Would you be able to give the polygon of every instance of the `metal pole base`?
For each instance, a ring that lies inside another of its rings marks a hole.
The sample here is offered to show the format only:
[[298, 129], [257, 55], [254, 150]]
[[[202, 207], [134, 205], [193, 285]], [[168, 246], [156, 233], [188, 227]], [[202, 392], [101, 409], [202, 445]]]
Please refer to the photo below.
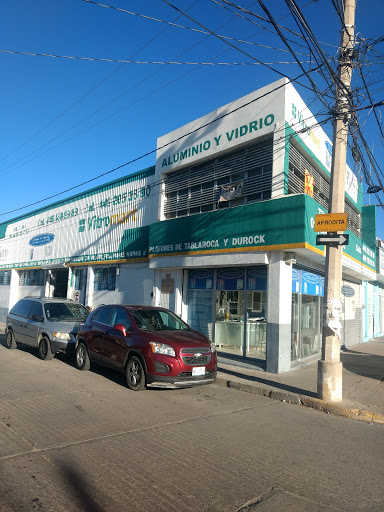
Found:
[[319, 359], [318, 364], [317, 394], [320, 399], [331, 402], [340, 402], [342, 399], [342, 362], [331, 362], [320, 360]]

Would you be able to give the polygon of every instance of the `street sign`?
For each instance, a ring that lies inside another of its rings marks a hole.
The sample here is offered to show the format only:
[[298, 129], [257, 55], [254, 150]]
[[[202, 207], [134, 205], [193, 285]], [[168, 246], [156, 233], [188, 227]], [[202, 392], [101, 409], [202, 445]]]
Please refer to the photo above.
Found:
[[349, 234], [337, 234], [329, 233], [331, 234], [321, 235], [317, 235], [316, 238], [316, 245], [337, 245], [339, 246], [344, 245], [348, 245], [349, 243]]
[[330, 214], [319, 214], [315, 215], [315, 221], [314, 232], [328, 232], [347, 231], [347, 223], [348, 217], [347, 213], [332, 213]]

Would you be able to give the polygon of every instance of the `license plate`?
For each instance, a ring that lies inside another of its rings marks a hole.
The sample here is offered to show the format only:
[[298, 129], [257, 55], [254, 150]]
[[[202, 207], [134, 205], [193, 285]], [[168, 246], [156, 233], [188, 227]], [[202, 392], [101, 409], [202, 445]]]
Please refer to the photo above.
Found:
[[192, 370], [192, 376], [201, 376], [205, 375], [205, 367], [193, 367]]

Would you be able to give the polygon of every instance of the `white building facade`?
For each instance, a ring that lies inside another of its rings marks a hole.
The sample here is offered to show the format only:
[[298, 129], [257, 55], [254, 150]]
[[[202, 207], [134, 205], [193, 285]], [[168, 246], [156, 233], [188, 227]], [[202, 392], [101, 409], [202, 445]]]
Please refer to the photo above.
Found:
[[[321, 342], [325, 247], [316, 245], [315, 214], [328, 212], [332, 144], [296, 91], [286, 78], [265, 87], [159, 138], [156, 166], [0, 225], [0, 321], [17, 299], [29, 294], [67, 296], [92, 307], [102, 303], [139, 303], [165, 306], [176, 312], [193, 327], [203, 332], [216, 342], [220, 358], [243, 364], [253, 364], [275, 373], [286, 372], [319, 357]], [[376, 231], [372, 207], [362, 207], [362, 188], [353, 172], [347, 166], [345, 210], [348, 214], [348, 230], [350, 241], [343, 254], [343, 314], [342, 345], [350, 346], [363, 340], [366, 283], [376, 281], [376, 239], [365, 235]]]

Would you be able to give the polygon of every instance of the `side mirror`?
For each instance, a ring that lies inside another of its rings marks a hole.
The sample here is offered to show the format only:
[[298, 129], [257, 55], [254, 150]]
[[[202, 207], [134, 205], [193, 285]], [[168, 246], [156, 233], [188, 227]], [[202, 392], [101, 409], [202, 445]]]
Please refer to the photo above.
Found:
[[43, 318], [36, 314], [35, 314], [32, 316], [32, 320], [38, 322], [43, 322]]
[[115, 324], [113, 327], [113, 329], [119, 331], [125, 338], [128, 335], [130, 335], [130, 333], [127, 333], [127, 331], [124, 325], [122, 324]]

